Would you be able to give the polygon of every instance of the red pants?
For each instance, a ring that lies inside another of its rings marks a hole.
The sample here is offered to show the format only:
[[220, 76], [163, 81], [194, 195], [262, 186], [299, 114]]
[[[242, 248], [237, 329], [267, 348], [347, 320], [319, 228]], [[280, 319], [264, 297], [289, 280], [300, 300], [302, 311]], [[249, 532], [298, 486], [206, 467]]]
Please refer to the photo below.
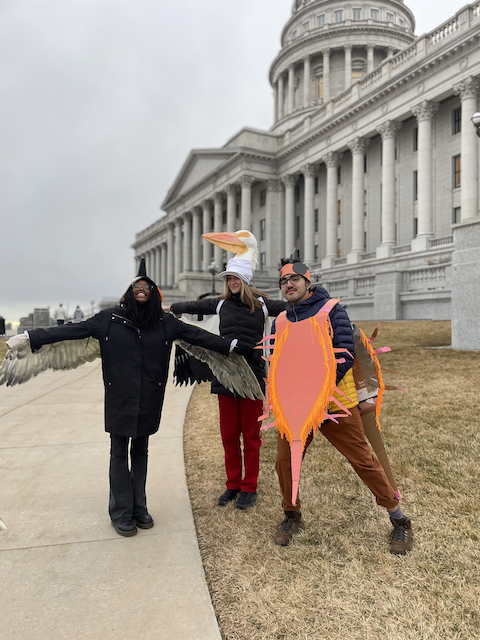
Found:
[[[227, 478], [226, 487], [233, 490], [240, 490], [246, 492], [256, 492], [259, 469], [259, 453], [261, 444], [260, 437], [260, 424], [257, 419], [263, 412], [263, 400], [251, 400], [247, 398], [234, 398], [219, 394], [220, 427], [222, 440], [225, 452], [225, 465]], [[244, 476], [242, 481], [242, 455], [239, 436], [243, 434]]]
[[[393, 508], [398, 505], [398, 501], [381, 465], [377, 458], [372, 455], [366, 440], [358, 408], [349, 409], [353, 415], [343, 418], [338, 418], [338, 425], [329, 420], [322, 425], [321, 432], [341, 454], [345, 456], [359, 476], [375, 496], [377, 504], [389, 508]], [[279, 434], [278, 442], [276, 468], [283, 497], [283, 507], [285, 511], [299, 510], [302, 505], [298, 496], [296, 506], [292, 505], [292, 490], [290, 446], [288, 440], [282, 439]], [[313, 438], [312, 432], [307, 438], [304, 455]]]

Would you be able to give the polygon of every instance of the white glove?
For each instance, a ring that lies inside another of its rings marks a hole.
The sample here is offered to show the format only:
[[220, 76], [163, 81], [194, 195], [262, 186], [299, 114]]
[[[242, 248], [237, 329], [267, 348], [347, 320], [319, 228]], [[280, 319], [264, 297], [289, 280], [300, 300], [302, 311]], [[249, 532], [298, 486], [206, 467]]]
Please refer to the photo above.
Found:
[[7, 348], [12, 351], [14, 351], [24, 346], [29, 343], [29, 337], [24, 334], [18, 334], [6, 341]]

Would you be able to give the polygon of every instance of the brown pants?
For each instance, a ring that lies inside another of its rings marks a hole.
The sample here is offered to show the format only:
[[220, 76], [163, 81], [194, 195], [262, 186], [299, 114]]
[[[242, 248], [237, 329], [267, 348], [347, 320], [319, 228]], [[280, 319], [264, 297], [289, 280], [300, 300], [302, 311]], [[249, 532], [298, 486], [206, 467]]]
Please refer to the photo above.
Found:
[[[321, 428], [321, 432], [340, 453], [345, 456], [359, 476], [375, 496], [377, 504], [391, 509], [398, 505], [398, 501], [379, 461], [372, 454], [366, 441], [358, 407], [350, 409], [352, 415], [344, 418], [338, 418], [338, 424], [332, 421], [324, 422]], [[295, 506], [291, 503], [292, 490], [290, 447], [288, 439], [282, 439], [279, 434], [278, 440], [276, 468], [283, 497], [283, 507], [285, 511], [300, 510], [301, 504], [299, 496]], [[305, 446], [304, 455], [313, 438], [313, 433], [309, 434]]]

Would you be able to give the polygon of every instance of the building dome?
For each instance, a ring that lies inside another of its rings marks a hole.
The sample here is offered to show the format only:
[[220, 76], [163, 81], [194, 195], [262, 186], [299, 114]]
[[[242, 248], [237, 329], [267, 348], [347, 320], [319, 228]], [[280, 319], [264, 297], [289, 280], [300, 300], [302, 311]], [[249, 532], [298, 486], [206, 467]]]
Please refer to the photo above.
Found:
[[281, 40], [282, 49], [272, 64], [270, 71], [270, 81], [275, 91], [275, 122], [272, 131], [284, 131], [293, 127], [324, 105], [376, 70], [390, 58], [410, 45], [414, 41], [415, 17], [402, 0], [372, 0], [367, 4], [360, 2], [356, 4], [342, 0], [293, 0], [292, 15], [283, 29]]

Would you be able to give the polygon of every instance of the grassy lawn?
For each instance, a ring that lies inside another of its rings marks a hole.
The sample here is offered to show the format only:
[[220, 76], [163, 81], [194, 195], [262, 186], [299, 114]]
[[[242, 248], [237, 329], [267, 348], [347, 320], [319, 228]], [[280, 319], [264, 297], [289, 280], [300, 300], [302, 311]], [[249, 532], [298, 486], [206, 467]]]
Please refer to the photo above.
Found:
[[[416, 547], [408, 557], [396, 557], [389, 554], [388, 536], [391, 528], [385, 510], [377, 507], [372, 496], [347, 463], [319, 433], [303, 463], [300, 485], [306, 527], [289, 548], [274, 545], [275, 526], [282, 520], [281, 497], [274, 468], [277, 432], [274, 428], [265, 433], [266, 444], [262, 448], [257, 507], [248, 512], [216, 506], [216, 499], [224, 491], [225, 475], [216, 396], [210, 396], [208, 383], [196, 388], [189, 407], [185, 429], [187, 475], [203, 561], [215, 611], [225, 640], [469, 640], [480, 637], [480, 573], [478, 484], [480, 477], [480, 435], [476, 407], [480, 376], [479, 353], [437, 348], [450, 344], [450, 322], [383, 323], [374, 347], [391, 346], [394, 352], [379, 356], [384, 367], [402, 370], [403, 374], [384, 374], [385, 382], [407, 388], [405, 392], [386, 392], [381, 417], [382, 430], [398, 485], [403, 495], [402, 508], [412, 519]], [[370, 336], [375, 323], [358, 323]]]
[[5, 346], [5, 341], [1, 340], [0, 343], [0, 363], [2, 362], [5, 356], [7, 349], [6, 344]]

